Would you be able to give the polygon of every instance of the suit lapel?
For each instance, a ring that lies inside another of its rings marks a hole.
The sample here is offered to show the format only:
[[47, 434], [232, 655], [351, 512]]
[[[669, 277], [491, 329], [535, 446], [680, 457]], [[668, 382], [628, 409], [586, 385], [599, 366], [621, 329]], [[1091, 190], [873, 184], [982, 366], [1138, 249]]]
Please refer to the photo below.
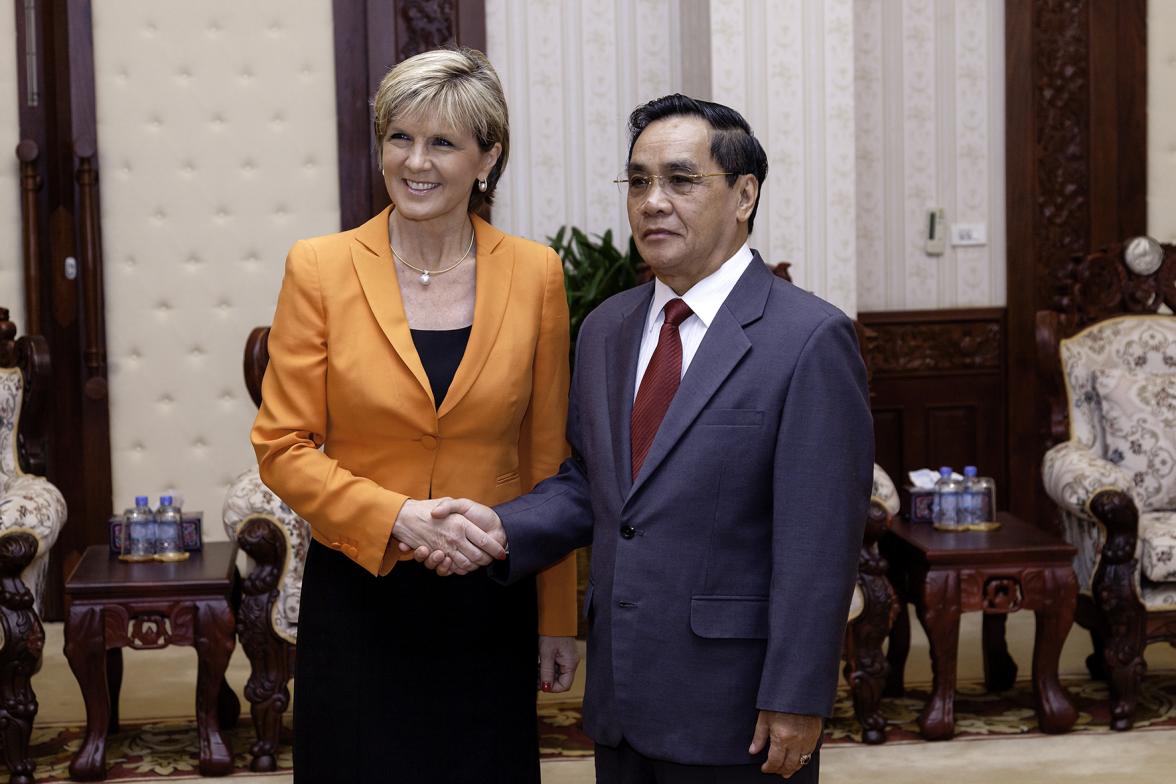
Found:
[[714, 394], [739, 364], [752, 346], [744, 331], [744, 327], [761, 317], [773, 277], [756, 252], [754, 258], [712, 320], [659, 428], [641, 469], [628, 493], [629, 500], [635, 495], [669, 454]]
[[475, 215], [471, 215], [477, 242], [477, 261], [474, 317], [469, 343], [438, 413], [440, 418], [455, 408], [469, 391], [487, 361], [499, 332], [508, 304], [515, 259], [503, 233]]
[[635, 307], [623, 316], [619, 329], [611, 333], [606, 341], [608, 421], [615, 424], [611, 427], [615, 469], [622, 499], [628, 495], [632, 484], [631, 469], [631, 439], [630, 430], [638, 357], [654, 286], [650, 283], [647, 291]]
[[356, 240], [351, 247], [352, 260], [364, 295], [380, 327], [404, 364], [414, 376], [426, 394], [432, 399], [431, 386], [412, 340], [388, 242], [388, 218], [392, 207], [388, 207], [356, 230]]

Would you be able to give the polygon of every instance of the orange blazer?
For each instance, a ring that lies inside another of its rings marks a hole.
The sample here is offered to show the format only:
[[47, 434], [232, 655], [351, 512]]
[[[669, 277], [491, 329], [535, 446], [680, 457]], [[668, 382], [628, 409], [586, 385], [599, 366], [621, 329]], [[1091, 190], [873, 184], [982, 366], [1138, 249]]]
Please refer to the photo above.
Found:
[[[537, 482], [555, 473], [568, 452], [565, 436], [568, 397], [569, 319], [560, 259], [550, 247], [505, 234], [473, 215], [477, 247], [476, 291], [473, 323], [468, 346], [439, 411], [411, 337], [389, 247], [388, 208], [357, 229], [297, 242], [290, 251], [269, 337], [269, 365], [263, 381], [263, 400], [251, 433], [263, 482], [309, 523], [316, 541], [342, 552], [375, 576], [389, 573], [399, 554], [388, 546], [401, 505], [409, 498], [466, 497], [493, 506], [529, 491]], [[538, 576], [540, 634], [575, 635], [575, 559], [570, 556]]]

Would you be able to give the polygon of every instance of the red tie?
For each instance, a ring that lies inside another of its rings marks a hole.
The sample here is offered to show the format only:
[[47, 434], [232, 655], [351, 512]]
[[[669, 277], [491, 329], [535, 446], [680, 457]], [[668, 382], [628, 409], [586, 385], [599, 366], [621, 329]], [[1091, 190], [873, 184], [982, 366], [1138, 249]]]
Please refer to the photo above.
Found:
[[664, 319], [657, 345], [644, 374], [634, 404], [631, 421], [632, 478], [636, 478], [651, 446], [658, 429], [679, 386], [682, 366], [682, 346], [678, 327], [693, 312], [682, 299], [673, 299], [664, 306]]

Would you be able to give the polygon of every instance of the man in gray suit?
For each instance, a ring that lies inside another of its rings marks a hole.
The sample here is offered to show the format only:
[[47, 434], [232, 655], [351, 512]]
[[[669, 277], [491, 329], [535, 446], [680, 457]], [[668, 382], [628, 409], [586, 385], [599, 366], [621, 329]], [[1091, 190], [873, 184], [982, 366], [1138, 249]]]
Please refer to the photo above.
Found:
[[[767, 169], [767, 157], [742, 116], [726, 106], [673, 95], [652, 101], [632, 112], [629, 161], [623, 178], [632, 233], [656, 280], [608, 299], [584, 321], [577, 347], [567, 428], [573, 457], [532, 492], [493, 510], [466, 500], [447, 501], [434, 514], [460, 513], [492, 533], [504, 529], [510, 557], [491, 568], [505, 581], [532, 574], [580, 547], [593, 545], [591, 576], [584, 606], [590, 620], [584, 729], [595, 741], [598, 782], [747, 782], [791, 777], [793, 781], [817, 782], [819, 737], [834, 698], [841, 648], [871, 486], [873, 439], [865, 376], [852, 323], [839, 309], [774, 276], [747, 243]], [[422, 549], [416, 557], [442, 572], [471, 566]], [[559, 662], [568, 681], [576, 662]]]

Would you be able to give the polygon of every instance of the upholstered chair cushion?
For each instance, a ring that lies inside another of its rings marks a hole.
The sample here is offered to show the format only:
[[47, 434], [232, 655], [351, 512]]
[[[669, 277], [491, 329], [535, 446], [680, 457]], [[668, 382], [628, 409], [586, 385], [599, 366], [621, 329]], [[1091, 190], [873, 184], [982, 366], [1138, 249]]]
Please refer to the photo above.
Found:
[[1124, 468], [1131, 476], [1142, 511], [1176, 509], [1176, 375], [1129, 372], [1119, 367], [1093, 371], [1094, 387], [1098, 395], [1106, 459]]
[[894, 484], [886, 472], [878, 465], [874, 463], [873, 475], [872, 498], [878, 500], [892, 516], [899, 512], [899, 498]]
[[260, 480], [258, 469], [253, 467], [240, 474], [230, 486], [223, 508], [223, 522], [230, 538], [236, 541], [239, 528], [249, 517], [262, 516], [271, 520], [286, 538], [286, 562], [280, 582], [278, 599], [273, 606], [271, 621], [276, 634], [292, 644], [296, 643], [302, 576], [311, 537], [309, 525], [295, 513]]
[[1139, 523], [1139, 537], [1142, 545], [1140, 554], [1141, 566], [1145, 577], [1154, 582], [1176, 582], [1176, 510], [1141, 513]]
[[[40, 615], [49, 553], [66, 521], [66, 504], [59, 490], [42, 477], [26, 474], [21, 470], [18, 458], [16, 437], [22, 402], [23, 378], [18, 368], [1, 368], [0, 373], [0, 537], [20, 532], [31, 534], [37, 540], [37, 553], [20, 577], [32, 594], [36, 610]], [[0, 648], [4, 644], [0, 628]]]
[[1099, 322], [1068, 339], [1061, 341], [1059, 349], [1067, 388], [1071, 439], [1089, 447], [1099, 456], [1105, 456], [1099, 399], [1095, 386], [1094, 371], [1101, 369], [1118, 368], [1136, 373], [1163, 374], [1176, 372], [1176, 319], [1166, 315], [1124, 316]]

